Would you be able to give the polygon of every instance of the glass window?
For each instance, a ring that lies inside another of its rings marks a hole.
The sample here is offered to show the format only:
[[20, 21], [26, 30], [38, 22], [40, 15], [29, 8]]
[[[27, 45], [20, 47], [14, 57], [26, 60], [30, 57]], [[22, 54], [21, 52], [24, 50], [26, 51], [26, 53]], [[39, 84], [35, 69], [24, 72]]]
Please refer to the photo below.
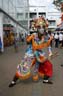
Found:
[[28, 13], [25, 13], [25, 18], [28, 18]]
[[54, 21], [49, 21], [50, 26], [55, 26], [56, 22]]
[[36, 18], [37, 14], [38, 13], [30, 13], [30, 18]]
[[39, 13], [39, 17], [40, 16], [46, 17], [46, 13]]
[[0, 0], [0, 8], [2, 8], [2, 6], [3, 0]]
[[23, 17], [23, 13], [17, 13], [17, 19], [22, 19]]
[[8, 13], [9, 5], [9, 0], [2, 0], [3, 6], [2, 7], [4, 11]]

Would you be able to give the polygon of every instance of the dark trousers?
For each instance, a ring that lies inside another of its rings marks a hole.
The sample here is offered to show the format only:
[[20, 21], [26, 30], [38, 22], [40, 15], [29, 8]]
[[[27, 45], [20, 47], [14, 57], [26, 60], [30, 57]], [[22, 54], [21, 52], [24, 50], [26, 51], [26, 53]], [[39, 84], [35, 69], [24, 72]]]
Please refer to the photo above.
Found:
[[57, 39], [55, 39], [55, 47], [58, 48], [59, 40]]
[[16, 76], [14, 76], [13, 81], [16, 82], [19, 78]]

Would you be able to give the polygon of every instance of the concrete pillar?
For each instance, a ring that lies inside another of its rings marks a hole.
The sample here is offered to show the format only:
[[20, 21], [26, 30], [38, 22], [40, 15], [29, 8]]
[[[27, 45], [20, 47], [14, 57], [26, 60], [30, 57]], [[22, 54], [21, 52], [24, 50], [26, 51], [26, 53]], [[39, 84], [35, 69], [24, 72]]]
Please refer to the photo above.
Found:
[[0, 12], [0, 35], [2, 43], [2, 50], [0, 51], [4, 52], [4, 48], [3, 39], [3, 13]]

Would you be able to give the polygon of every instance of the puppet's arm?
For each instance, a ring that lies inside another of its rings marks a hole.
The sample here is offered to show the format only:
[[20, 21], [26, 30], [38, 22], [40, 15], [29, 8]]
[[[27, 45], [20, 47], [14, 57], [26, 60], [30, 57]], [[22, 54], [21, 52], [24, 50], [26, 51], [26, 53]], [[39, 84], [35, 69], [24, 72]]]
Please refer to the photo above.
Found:
[[53, 38], [51, 37], [48, 41], [40, 44], [37, 44], [34, 40], [33, 38], [32, 40], [32, 44], [33, 50], [41, 49], [45, 48], [49, 46], [51, 41]]
[[27, 36], [26, 41], [29, 42], [34, 38], [34, 35], [33, 34], [29, 36]]

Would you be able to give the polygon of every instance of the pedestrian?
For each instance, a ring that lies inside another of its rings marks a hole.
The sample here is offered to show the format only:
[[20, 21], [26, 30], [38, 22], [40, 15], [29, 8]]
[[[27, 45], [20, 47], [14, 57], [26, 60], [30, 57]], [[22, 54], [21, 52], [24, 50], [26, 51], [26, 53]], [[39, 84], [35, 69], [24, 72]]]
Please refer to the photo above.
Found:
[[63, 31], [62, 33], [62, 49], [63, 47]]
[[14, 36], [14, 46], [15, 52], [18, 52], [18, 42], [17, 33], [15, 33]]
[[22, 32], [21, 37], [22, 45], [24, 42], [24, 34]]
[[0, 52], [1, 54], [2, 45], [1, 36], [0, 39]]
[[55, 33], [54, 37], [55, 43], [55, 48], [58, 48], [59, 42], [59, 37], [58, 33]]
[[59, 47], [62, 48], [62, 43], [63, 39], [63, 35], [60, 31], [59, 36]]

